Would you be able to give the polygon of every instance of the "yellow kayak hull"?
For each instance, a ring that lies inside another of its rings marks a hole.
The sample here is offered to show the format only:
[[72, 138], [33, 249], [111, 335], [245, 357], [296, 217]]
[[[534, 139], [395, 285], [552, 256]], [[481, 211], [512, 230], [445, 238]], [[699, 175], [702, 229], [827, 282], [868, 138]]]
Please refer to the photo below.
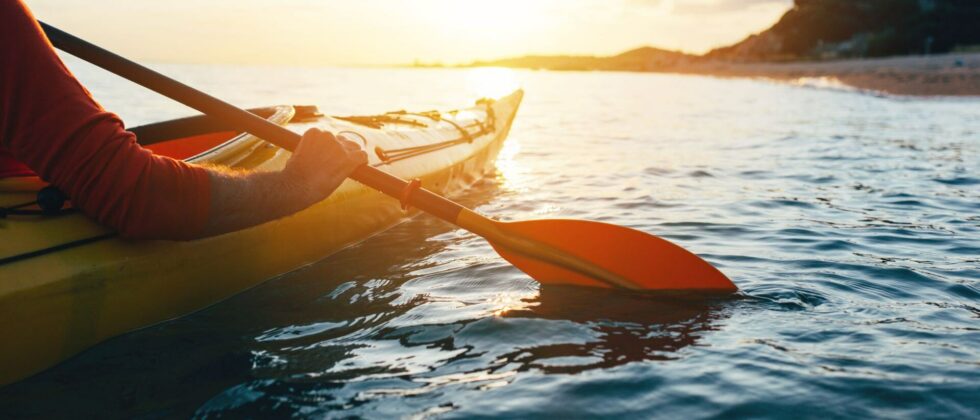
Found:
[[[110, 337], [197, 311], [267, 280], [315, 262], [405, 220], [409, 216], [395, 200], [348, 179], [330, 198], [291, 216], [229, 234], [187, 242], [125, 240], [114, 236], [105, 228], [76, 213], [50, 217], [12, 216], [0, 220], [0, 259], [14, 260], [0, 266], [0, 385], [14, 382], [47, 368]], [[407, 113], [405, 117], [422, 123], [413, 125], [395, 123], [373, 128], [330, 117], [286, 123], [292, 116], [292, 107], [282, 107], [270, 118], [300, 133], [313, 126], [336, 132], [349, 132], [370, 150], [422, 146], [460, 137], [460, 129], [484, 126], [490, 129], [466, 142], [386, 164], [372, 153], [372, 164], [404, 179], [418, 178], [426, 188], [450, 195], [468, 187], [490, 169], [502, 146], [523, 96], [520, 91], [506, 97], [434, 119]], [[219, 147], [188, 160], [260, 170], [277, 170], [284, 165], [290, 153], [244, 134]], [[0, 208], [31, 200], [43, 183], [33, 178], [0, 180]], [[32, 257], [30, 253], [39, 250], [48, 251]], [[50, 250], [64, 244], [73, 245], [63, 249]]]

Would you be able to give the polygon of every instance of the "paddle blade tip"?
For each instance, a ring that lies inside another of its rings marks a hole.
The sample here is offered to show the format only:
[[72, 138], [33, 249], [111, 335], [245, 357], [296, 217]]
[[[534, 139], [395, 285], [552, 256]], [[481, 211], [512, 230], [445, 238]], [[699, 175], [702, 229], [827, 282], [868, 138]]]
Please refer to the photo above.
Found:
[[[660, 292], [692, 292], [712, 294], [725, 294], [737, 292], [738, 287], [719, 270], [698, 256], [671, 242], [638, 230], [601, 222], [561, 219], [549, 219], [506, 223], [502, 223], [502, 228], [510, 235], [539, 244], [539, 248], [567, 254], [598, 267], [600, 273], [604, 271], [613, 274], [605, 279], [570, 268], [567, 264], [554, 264], [555, 259], [546, 257], [549, 251], [515, 252], [512, 248], [490, 241], [498, 253], [522, 271], [543, 284], [561, 284], [598, 287], [623, 287], [636, 290]], [[611, 283], [609, 277], [615, 278]]]

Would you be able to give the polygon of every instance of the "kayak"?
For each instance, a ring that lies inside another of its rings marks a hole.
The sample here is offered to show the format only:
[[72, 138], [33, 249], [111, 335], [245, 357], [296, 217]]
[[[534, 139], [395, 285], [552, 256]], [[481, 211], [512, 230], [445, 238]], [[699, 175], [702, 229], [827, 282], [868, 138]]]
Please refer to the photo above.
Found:
[[[126, 240], [71, 208], [40, 210], [38, 193], [47, 185], [35, 177], [0, 179], [0, 325], [0, 385], [14, 382], [46, 369], [110, 337], [197, 311], [270, 279], [315, 262], [404, 221], [413, 214], [396, 200], [349, 179], [325, 200], [291, 216], [227, 234], [191, 241]], [[499, 99], [481, 99], [472, 107], [453, 111], [393, 112], [371, 116], [335, 117], [321, 115], [313, 106], [279, 106], [253, 110], [256, 114], [299, 133], [315, 126], [360, 143], [369, 151], [369, 164], [402, 178], [420, 180], [422, 187], [450, 196], [465, 189], [491, 169], [524, 96], [521, 90]], [[239, 133], [204, 115], [132, 128], [140, 143], [154, 152], [195, 163], [215, 164], [250, 170], [278, 170], [283, 168], [291, 153], [246, 133]]]

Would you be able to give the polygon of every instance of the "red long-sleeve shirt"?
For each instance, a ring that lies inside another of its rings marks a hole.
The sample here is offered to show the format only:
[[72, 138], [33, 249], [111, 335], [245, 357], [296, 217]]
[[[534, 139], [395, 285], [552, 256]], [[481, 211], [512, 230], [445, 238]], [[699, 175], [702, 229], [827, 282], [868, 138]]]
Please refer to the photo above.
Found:
[[125, 237], [153, 239], [187, 239], [202, 231], [207, 221], [210, 204], [210, 179], [205, 169], [166, 157], [156, 155], [138, 145], [133, 134], [126, 131], [119, 117], [102, 109], [59, 59], [31, 13], [21, 1], [0, 0], [0, 177], [36, 174], [69, 195], [74, 207], [103, 224], [116, 229]]

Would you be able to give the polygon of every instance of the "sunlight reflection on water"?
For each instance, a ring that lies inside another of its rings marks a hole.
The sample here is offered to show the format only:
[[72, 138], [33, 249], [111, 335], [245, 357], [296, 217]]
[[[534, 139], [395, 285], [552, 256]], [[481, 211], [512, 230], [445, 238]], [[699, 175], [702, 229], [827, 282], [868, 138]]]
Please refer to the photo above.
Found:
[[521, 148], [519, 139], [513, 138], [508, 140], [500, 152], [497, 162], [497, 178], [501, 188], [516, 193], [527, 191], [532, 180], [528, 175], [530, 171], [526, 164], [517, 158]]
[[511, 93], [521, 87], [516, 74], [514, 70], [505, 68], [489, 67], [469, 69], [466, 76], [468, 89], [478, 97], [493, 98], [499, 98]]

